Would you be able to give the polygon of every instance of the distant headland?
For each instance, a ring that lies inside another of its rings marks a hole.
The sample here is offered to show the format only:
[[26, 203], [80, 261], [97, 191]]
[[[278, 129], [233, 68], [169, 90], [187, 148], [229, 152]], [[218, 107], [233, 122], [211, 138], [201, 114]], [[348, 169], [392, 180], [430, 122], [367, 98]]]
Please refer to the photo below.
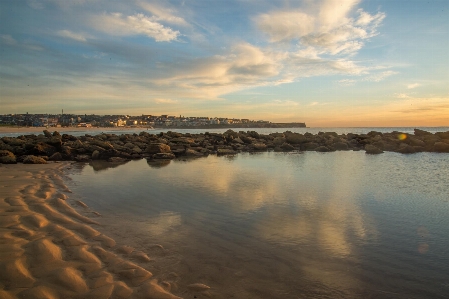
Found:
[[306, 127], [306, 124], [302, 122], [276, 123], [264, 120], [256, 120], [232, 118], [206, 117], [193, 117], [162, 115], [141, 115], [137, 116], [123, 115], [94, 115], [96, 114], [87, 115], [65, 114], [62, 110], [62, 114], [12, 114], [0, 115], [0, 125], [5, 126], [32, 127], [105, 127], [109, 128], [118, 127], [142, 127], [165, 128], [169, 127], [184, 128], [286, 128], [295, 128]]

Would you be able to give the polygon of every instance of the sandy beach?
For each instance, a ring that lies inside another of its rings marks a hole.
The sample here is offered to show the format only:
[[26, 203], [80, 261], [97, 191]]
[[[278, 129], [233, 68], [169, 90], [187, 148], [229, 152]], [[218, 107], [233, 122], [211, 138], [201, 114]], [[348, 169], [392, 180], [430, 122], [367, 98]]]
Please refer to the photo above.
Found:
[[101, 233], [100, 225], [94, 220], [101, 215], [89, 209], [83, 202], [70, 199], [71, 192], [64, 183], [62, 177], [64, 170], [71, 166], [67, 163], [52, 163], [43, 165], [0, 165], [0, 294], [0, 298], [125, 298], [181, 298], [174, 295], [178, 287], [175, 281], [159, 280], [148, 270], [150, 259], [147, 254], [124, 244], [118, 244], [111, 238]]

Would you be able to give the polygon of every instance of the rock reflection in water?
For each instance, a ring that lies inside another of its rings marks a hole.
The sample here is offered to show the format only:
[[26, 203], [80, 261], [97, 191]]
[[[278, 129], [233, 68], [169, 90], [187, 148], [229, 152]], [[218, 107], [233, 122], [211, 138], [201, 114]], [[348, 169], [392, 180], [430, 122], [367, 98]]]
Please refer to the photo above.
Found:
[[[89, 194], [101, 194], [110, 188], [104, 207], [110, 207], [118, 217], [110, 217], [115, 232], [131, 239], [156, 241], [172, 252], [179, 253], [179, 260], [163, 268], [179, 274], [185, 285], [200, 281], [210, 286], [214, 298], [359, 298], [366, 297], [381, 298], [388, 293], [394, 292], [402, 294], [399, 298], [415, 297], [422, 298], [442, 296], [441, 283], [449, 278], [449, 266], [442, 261], [449, 259], [446, 249], [449, 223], [441, 198], [448, 195], [449, 162], [437, 155], [405, 156], [390, 154], [374, 157], [352, 152], [286, 154], [280, 153], [245, 154], [229, 157], [212, 156], [196, 160], [181, 160], [149, 162], [133, 161], [119, 168], [103, 172], [98, 176], [86, 169], [78, 179], [82, 180], [79, 191], [89, 190]], [[101, 196], [89, 203], [87, 198], [83, 200], [90, 206], [102, 200]], [[396, 191], [405, 184], [408, 188], [401, 192]], [[156, 166], [160, 162], [165, 166]]]
[[129, 162], [130, 161], [118, 162], [110, 162], [102, 160], [91, 160], [89, 163], [89, 164], [93, 169], [95, 171], [101, 171], [106, 170], [112, 168], [116, 168]]

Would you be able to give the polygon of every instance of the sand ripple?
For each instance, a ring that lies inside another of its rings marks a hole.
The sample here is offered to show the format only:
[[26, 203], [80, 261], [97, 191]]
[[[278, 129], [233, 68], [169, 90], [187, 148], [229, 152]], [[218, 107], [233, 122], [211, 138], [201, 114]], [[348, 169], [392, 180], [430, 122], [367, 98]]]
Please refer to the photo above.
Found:
[[[176, 281], [159, 281], [147, 267], [152, 259], [143, 251], [135, 251], [132, 247], [125, 245], [118, 247], [113, 239], [97, 231], [92, 225], [98, 225], [97, 222], [81, 214], [73, 207], [69, 197], [62, 192], [68, 193], [68, 188], [64, 185], [60, 175], [65, 164], [34, 165], [24, 166], [20, 165], [2, 166], [1, 178], [4, 186], [0, 191], [0, 298], [44, 298], [48, 299], [67, 298], [166, 298], [173, 299], [180, 298], [171, 293], [176, 285]], [[87, 211], [89, 207], [81, 202], [73, 201], [73, 206], [78, 206]]]

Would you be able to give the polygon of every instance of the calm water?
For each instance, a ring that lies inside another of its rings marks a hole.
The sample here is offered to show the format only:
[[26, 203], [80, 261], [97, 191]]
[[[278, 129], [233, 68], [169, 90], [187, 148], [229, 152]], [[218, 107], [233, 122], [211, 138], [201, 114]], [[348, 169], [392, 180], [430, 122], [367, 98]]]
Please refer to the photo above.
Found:
[[[429, 153], [406, 155], [391, 153], [373, 156], [360, 152], [341, 152], [325, 153], [307, 152], [292, 154], [278, 153], [240, 154], [234, 157], [210, 157], [193, 160], [176, 160], [166, 164], [150, 164], [145, 160], [135, 161], [113, 168], [107, 168], [101, 162], [74, 169], [69, 185], [78, 196], [93, 209], [101, 213], [104, 227], [119, 243], [130, 244], [149, 253], [156, 261], [150, 266], [156, 277], [164, 277], [164, 273], [175, 272], [180, 276], [178, 295], [182, 295], [182, 286], [199, 281], [212, 287], [212, 298], [449, 298], [449, 155]], [[165, 253], [161, 254], [154, 250], [154, 243], [165, 246]]]
[[[384, 133], [395, 131], [412, 134], [414, 133], [414, 127], [349, 127], [337, 128], [333, 127], [329, 128], [323, 127], [314, 127], [312, 128], [233, 128], [234, 131], [255, 131], [264, 134], [289, 131], [295, 132], [303, 134], [308, 132], [314, 134], [321, 132], [336, 132], [339, 134], [346, 134], [350, 133], [359, 134], [365, 134], [371, 131], [376, 131]], [[161, 132], [173, 131], [183, 133], [187, 133], [198, 134], [207, 132], [216, 133], [223, 133], [229, 129], [196, 129], [192, 128], [186, 129], [181, 129], [174, 127], [171, 128], [163, 129], [155, 129], [147, 130], [140, 128], [132, 128], [120, 130], [113, 130], [106, 128], [91, 128], [84, 130], [65, 131], [60, 133], [70, 134], [76, 136], [83, 136], [86, 134], [94, 135], [102, 133], [119, 134], [127, 134], [140, 133], [141, 131], [145, 131], [151, 134], [157, 134]], [[0, 137], [16, 137], [20, 135], [33, 134], [39, 134], [43, 132], [21, 132], [19, 133], [15, 132], [13, 127], [9, 133], [0, 133]], [[439, 132], [444, 132], [449, 131], [449, 127], [415, 127], [432, 133]], [[52, 132], [58, 128], [49, 128], [48, 130]], [[46, 128], [42, 128], [43, 131]]]

